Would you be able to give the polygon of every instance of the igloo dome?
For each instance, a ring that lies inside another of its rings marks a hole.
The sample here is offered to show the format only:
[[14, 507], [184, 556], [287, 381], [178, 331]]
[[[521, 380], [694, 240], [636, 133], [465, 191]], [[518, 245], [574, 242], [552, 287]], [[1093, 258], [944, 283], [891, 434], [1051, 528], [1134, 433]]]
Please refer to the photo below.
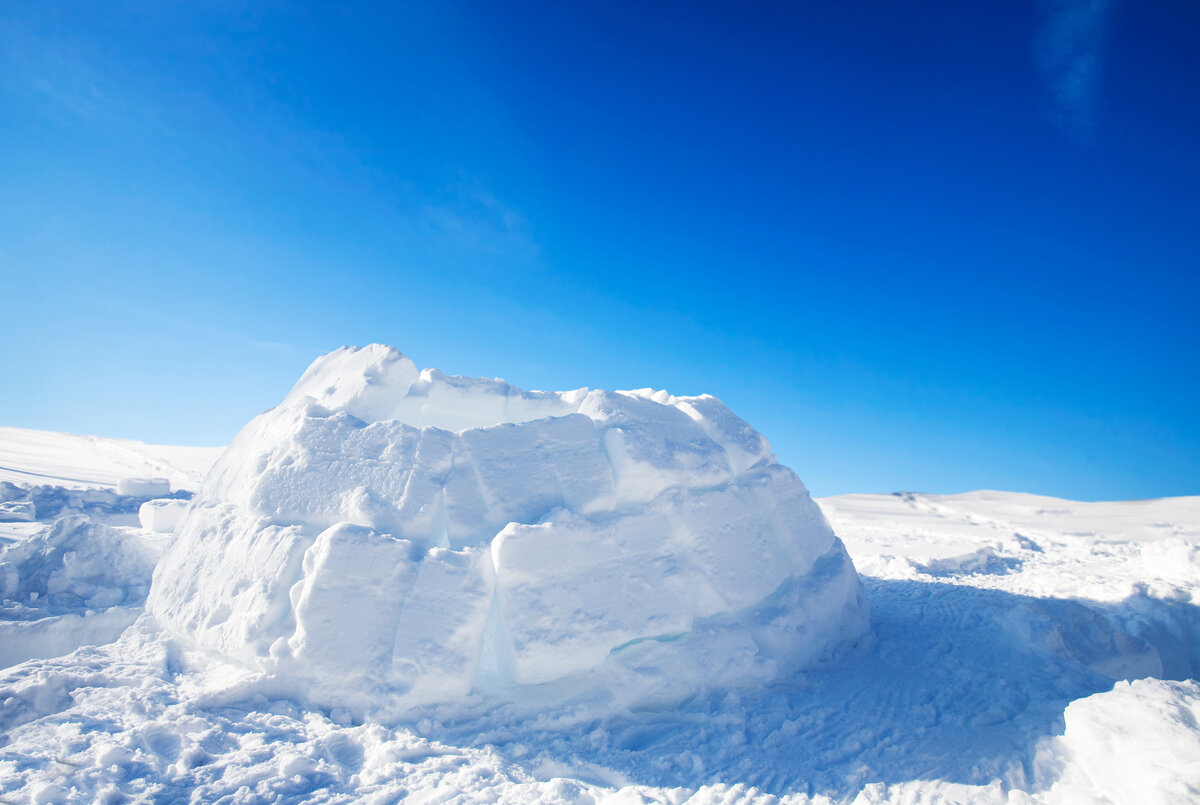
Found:
[[531, 690], [587, 688], [609, 692], [620, 701], [681, 696], [705, 687], [762, 683], [828, 658], [867, 629], [864, 597], [854, 566], [795, 473], [776, 462], [765, 439], [713, 396], [675, 397], [661, 390], [526, 392], [499, 380], [465, 378], [423, 369], [392, 347], [339, 348], [315, 361], [281, 404], [250, 421], [215, 465], [156, 571], [147, 606], [163, 629], [193, 647], [211, 651], [268, 676], [310, 702], [370, 709], [448, 702], [474, 692], [516, 696]]

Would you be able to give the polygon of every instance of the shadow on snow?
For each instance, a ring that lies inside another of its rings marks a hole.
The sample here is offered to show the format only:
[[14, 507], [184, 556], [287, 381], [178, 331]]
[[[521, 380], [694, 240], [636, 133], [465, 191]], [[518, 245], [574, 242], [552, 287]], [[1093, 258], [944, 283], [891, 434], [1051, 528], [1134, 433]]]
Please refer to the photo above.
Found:
[[669, 708], [635, 712], [562, 730], [538, 729], [535, 724], [458, 724], [439, 737], [442, 741], [493, 745], [507, 759], [540, 777], [565, 774], [609, 786], [630, 783], [668, 787], [739, 781], [773, 794], [802, 793], [844, 796], [869, 783], [929, 779], [984, 785], [999, 777], [1005, 784], [1024, 787], [1032, 781], [1032, 763], [1039, 738], [1062, 733], [1064, 709], [1069, 701], [1111, 689], [1114, 678], [1195, 677], [1200, 610], [1190, 604], [1136, 596], [1114, 605], [1029, 597], [953, 584], [863, 578], [871, 602], [874, 642], [832, 668], [805, 672], [768, 689], [710, 692]]

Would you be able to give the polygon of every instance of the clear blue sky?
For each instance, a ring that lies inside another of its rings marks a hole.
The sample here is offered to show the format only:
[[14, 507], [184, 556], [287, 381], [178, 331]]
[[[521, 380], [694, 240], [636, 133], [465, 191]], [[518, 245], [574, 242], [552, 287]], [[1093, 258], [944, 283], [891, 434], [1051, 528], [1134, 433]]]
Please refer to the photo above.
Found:
[[0, 424], [192, 444], [225, 444], [248, 418], [279, 401], [312, 358], [344, 343], [391, 342], [423, 366], [503, 377], [526, 388], [664, 387], [678, 394], [713, 392], [760, 430], [816, 494], [995, 488], [1091, 499], [1200, 494], [1200, 4], [1187, 2], [935, 1], [744, 3], [478, 3], [376, 4], [77, 2], [44, 1], [0, 6]]

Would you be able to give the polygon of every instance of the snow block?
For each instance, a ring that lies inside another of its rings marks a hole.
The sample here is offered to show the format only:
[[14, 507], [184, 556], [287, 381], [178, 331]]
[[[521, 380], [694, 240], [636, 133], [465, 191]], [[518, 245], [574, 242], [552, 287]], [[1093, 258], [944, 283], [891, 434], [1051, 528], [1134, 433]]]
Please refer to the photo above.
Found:
[[169, 480], [163, 478], [124, 478], [117, 483], [117, 491], [119, 495], [154, 498], [167, 496], [171, 493]]
[[145, 502], [139, 507], [138, 516], [141, 528], [158, 533], [173, 533], [181, 521], [188, 504], [188, 500], [174, 499], [156, 499]]
[[645, 637], [681, 635], [691, 628], [692, 612], [679, 561], [674, 555], [665, 518], [652, 514], [638, 514], [595, 522], [567, 511], [558, 511], [545, 523], [534, 525], [509, 524], [492, 543], [492, 556], [497, 578], [499, 610], [511, 643], [505, 647], [513, 658], [512, 679], [519, 684], [538, 684], [601, 665], [612, 649]]
[[301, 580], [291, 592], [297, 626], [289, 644], [299, 674], [320, 680], [328, 677], [353, 684], [354, 677], [377, 678], [390, 661], [402, 605], [416, 575], [418, 558], [413, 543], [361, 526], [343, 523], [324, 530], [304, 555]]
[[866, 630], [866, 610], [855, 568], [797, 476], [774, 460], [766, 440], [712, 396], [678, 397], [655, 390], [526, 392], [498, 379], [454, 377], [421, 369], [392, 347], [341, 348], [317, 360], [282, 403], [249, 423], [214, 467], [155, 575], [147, 607], [163, 627], [183, 639], [274, 676], [312, 702], [361, 707], [408, 707], [457, 699], [475, 690], [518, 696], [537, 687], [604, 689], [620, 700], [680, 697], [707, 685], [756, 683], [823, 660]]
[[472, 689], [479, 664], [484, 633], [493, 599], [494, 575], [490, 556], [482, 549], [453, 550], [434, 547], [420, 563], [416, 580], [406, 599], [395, 629], [390, 682], [405, 693], [405, 699], [416, 702], [450, 700], [464, 696]]

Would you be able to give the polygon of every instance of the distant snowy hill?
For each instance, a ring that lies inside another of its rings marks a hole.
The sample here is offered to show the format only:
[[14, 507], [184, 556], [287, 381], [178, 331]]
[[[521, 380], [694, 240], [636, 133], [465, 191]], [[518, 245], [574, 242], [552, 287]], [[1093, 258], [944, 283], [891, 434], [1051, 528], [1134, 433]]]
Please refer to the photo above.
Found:
[[980, 491], [953, 495], [898, 493], [890, 495], [841, 495], [817, 501], [838, 535], [842, 538], [860, 570], [868, 575], [892, 578], [962, 576], [973, 585], [1001, 588], [1025, 594], [1114, 600], [1145, 589], [1169, 598], [1188, 595], [1200, 572], [1200, 496], [1127, 501], [1083, 502], [1019, 493]]
[[26, 485], [51, 485], [74, 489], [93, 487], [115, 487], [123, 478], [156, 477], [166, 478], [174, 489], [198, 490], [205, 475], [224, 449], [220, 447], [190, 447], [147, 444], [139, 441], [98, 437], [0, 426], [0, 481]]
[[841, 495], [820, 499], [821, 507], [847, 543], [879, 545], [878, 537], [886, 533], [901, 540], [895, 547], [909, 557], [922, 555], [922, 543], [935, 553], [953, 547], [953, 536], [967, 528], [977, 542], [983, 533], [999, 539], [1014, 533], [1070, 535], [1144, 544], [1170, 538], [1200, 539], [1200, 496], [1122, 501], [1084, 502], [1015, 492], [979, 491], [950, 495], [910, 493]]

